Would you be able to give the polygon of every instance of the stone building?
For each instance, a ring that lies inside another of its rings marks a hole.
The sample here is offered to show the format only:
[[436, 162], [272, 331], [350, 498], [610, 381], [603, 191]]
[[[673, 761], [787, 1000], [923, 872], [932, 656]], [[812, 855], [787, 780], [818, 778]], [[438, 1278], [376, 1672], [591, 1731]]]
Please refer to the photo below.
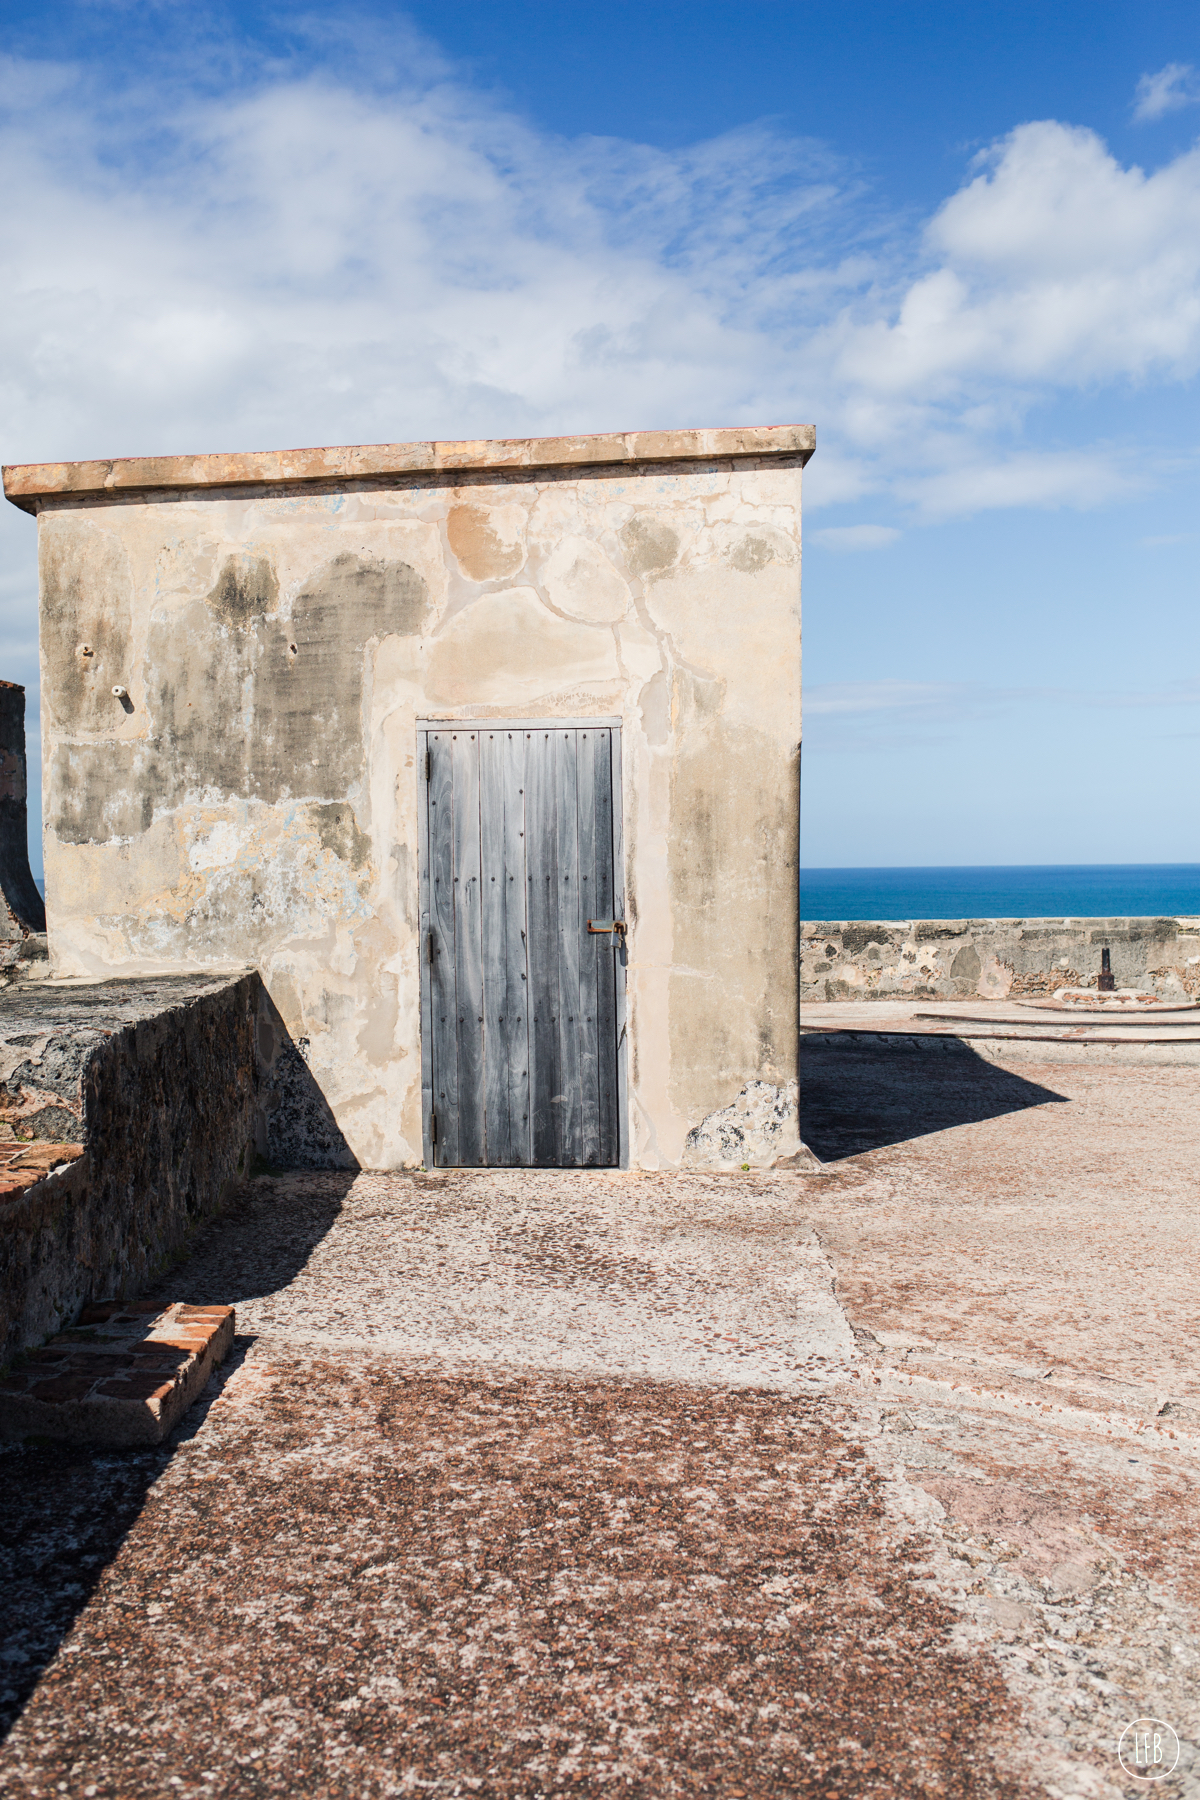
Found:
[[[39, 521], [47, 924], [54, 973], [86, 978], [258, 968], [278, 1016], [262, 1047], [274, 1076], [275, 1157], [300, 1163], [627, 1165], [770, 1163], [796, 1152], [801, 471], [815, 444], [810, 426], [52, 464], [5, 469], [5, 494]], [[302, 1060], [332, 1113], [323, 1137], [291, 1104], [288, 1071]]]

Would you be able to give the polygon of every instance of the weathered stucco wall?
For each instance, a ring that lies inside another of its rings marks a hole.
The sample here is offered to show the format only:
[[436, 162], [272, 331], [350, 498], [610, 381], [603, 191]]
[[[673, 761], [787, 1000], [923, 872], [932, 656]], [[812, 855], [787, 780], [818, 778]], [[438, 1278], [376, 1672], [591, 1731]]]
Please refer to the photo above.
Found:
[[1115, 985], [1176, 998], [1200, 995], [1200, 919], [1155, 918], [1071, 919], [884, 922], [805, 922], [802, 927], [801, 999], [811, 1001], [874, 1000], [906, 995], [918, 998], [978, 997], [999, 1000], [1011, 995], [1051, 993], [1060, 988], [1096, 986], [1104, 948], [1108, 947]]
[[783, 1123], [745, 1152], [755, 1162], [795, 1151], [798, 760], [800, 721], [800, 450], [791, 453], [605, 467], [438, 471], [296, 489], [275, 483], [114, 498], [64, 494], [40, 500], [46, 883], [54, 969], [79, 976], [254, 964], [329, 1103], [349, 1151], [366, 1167], [421, 1161], [416, 726], [419, 717], [621, 717], [627, 871], [630, 1144], [635, 1165], [667, 1166], [688, 1160], [722, 1160], [703, 1125], [753, 1083], [768, 1085]]

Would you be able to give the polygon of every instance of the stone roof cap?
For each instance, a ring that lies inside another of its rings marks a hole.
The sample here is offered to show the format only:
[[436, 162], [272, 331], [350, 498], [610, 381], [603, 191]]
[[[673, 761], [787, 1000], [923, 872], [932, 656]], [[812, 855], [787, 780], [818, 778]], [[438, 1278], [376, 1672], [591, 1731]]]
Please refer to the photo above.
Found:
[[3, 470], [4, 493], [15, 505], [35, 514], [43, 503], [62, 497], [134, 496], [142, 493], [298, 483], [317, 484], [433, 472], [497, 471], [786, 457], [804, 464], [815, 450], [815, 429], [811, 424], [597, 434], [534, 439], [445, 441], [186, 456], [147, 457], [6, 466]]

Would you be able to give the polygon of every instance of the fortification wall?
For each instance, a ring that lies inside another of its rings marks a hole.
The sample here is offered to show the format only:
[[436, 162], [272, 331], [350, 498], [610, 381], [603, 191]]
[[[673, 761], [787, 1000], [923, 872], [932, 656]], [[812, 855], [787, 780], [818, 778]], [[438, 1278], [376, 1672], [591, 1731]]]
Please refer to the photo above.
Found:
[[1003, 999], [1011, 995], [1048, 994], [1065, 987], [1096, 987], [1104, 947], [1109, 949], [1115, 986], [1176, 998], [1200, 995], [1200, 918], [1121, 918], [804, 922], [801, 937], [801, 1001], [879, 1000], [898, 997]]
[[63, 1326], [89, 1301], [135, 1295], [202, 1221], [218, 1211], [254, 1156], [271, 1142], [270, 1066], [262, 1057], [264, 1032], [272, 1050], [270, 1001], [257, 974], [248, 974], [229, 983], [182, 978], [59, 989], [49, 984], [5, 990], [0, 998], [0, 1124], [7, 1139], [0, 1182], [0, 1363]]

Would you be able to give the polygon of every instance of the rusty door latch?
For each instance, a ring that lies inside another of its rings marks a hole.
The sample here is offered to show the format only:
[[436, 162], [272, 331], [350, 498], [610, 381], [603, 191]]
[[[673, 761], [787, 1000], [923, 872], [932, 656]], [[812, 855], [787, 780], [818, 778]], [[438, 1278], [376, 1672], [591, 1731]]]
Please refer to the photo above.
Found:
[[617, 935], [620, 941], [624, 941], [627, 928], [626, 920], [595, 921], [588, 919], [587, 928], [589, 934], [613, 933]]

